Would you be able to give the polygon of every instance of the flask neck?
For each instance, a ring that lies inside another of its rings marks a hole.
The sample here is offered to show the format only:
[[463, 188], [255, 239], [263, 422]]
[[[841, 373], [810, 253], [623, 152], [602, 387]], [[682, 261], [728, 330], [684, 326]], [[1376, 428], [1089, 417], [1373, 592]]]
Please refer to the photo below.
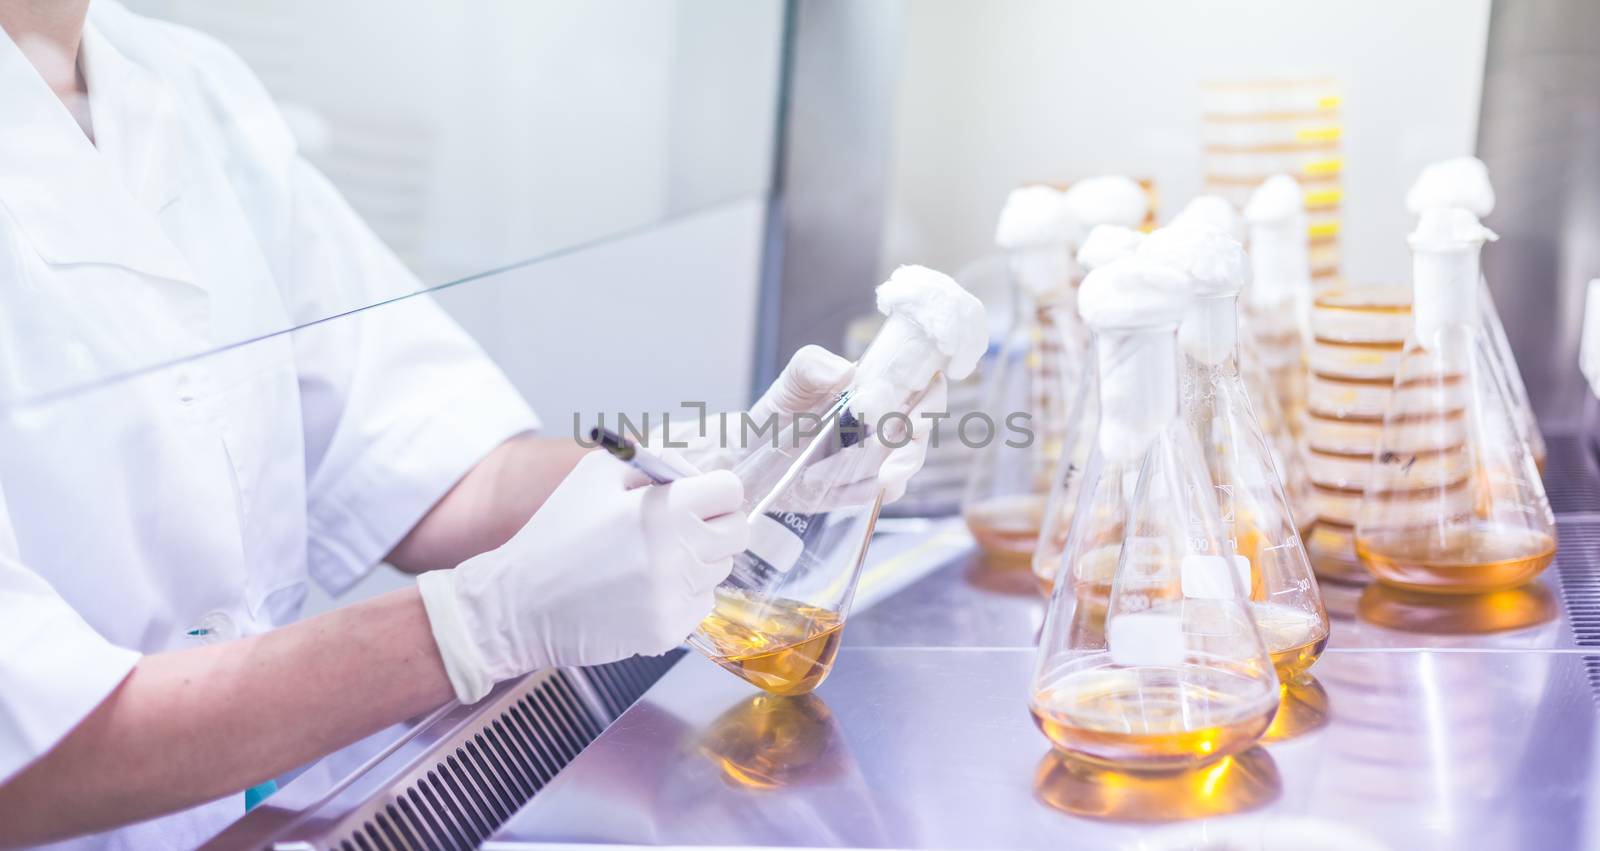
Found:
[[1309, 259], [1305, 222], [1303, 216], [1294, 216], [1285, 221], [1251, 225], [1249, 250], [1252, 274], [1248, 298], [1251, 309], [1274, 310], [1293, 305], [1310, 286]]
[[908, 411], [920, 389], [927, 387], [935, 373], [945, 370], [950, 358], [922, 328], [905, 316], [895, 313], [888, 317], [877, 335], [859, 360], [850, 386], [851, 410], [871, 422], [889, 413]]
[[1098, 442], [1101, 452], [1112, 462], [1132, 462], [1141, 457], [1158, 435], [1179, 413], [1176, 326], [1169, 324], [1149, 327], [1096, 329], [1095, 341], [1101, 405], [1101, 417]]
[[1239, 332], [1238, 309], [1239, 293], [1228, 293], [1197, 297], [1192, 303], [1180, 327], [1179, 334], [1180, 345], [1185, 355], [1209, 366], [1222, 366], [1228, 374], [1236, 374], [1238, 369], [1238, 350]]
[[1476, 244], [1467, 243], [1459, 245], [1439, 248], [1415, 249], [1413, 257], [1413, 281], [1414, 287], [1413, 312], [1415, 334], [1420, 341], [1430, 340], [1441, 328], [1460, 325], [1475, 326], [1478, 320], [1478, 302], [1480, 290], [1480, 247]]
[[1077, 270], [1070, 246], [1066, 244], [1059, 244], [1014, 249], [1007, 253], [1016, 307], [1014, 312], [1018, 319], [1030, 319], [1029, 312], [1035, 307], [1058, 307], [1069, 302], [1073, 296], [1073, 284]]

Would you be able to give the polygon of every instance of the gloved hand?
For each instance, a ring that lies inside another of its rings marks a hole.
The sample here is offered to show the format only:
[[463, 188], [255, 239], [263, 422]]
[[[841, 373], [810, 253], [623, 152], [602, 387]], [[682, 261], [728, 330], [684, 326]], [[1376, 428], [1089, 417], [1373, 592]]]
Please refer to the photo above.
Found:
[[726, 470], [685, 478], [668, 485], [648, 485], [641, 474], [601, 451], [585, 456], [521, 530], [503, 546], [469, 559], [454, 569], [424, 573], [417, 582], [453, 688], [463, 704], [477, 702], [498, 681], [548, 667], [600, 664], [637, 654], [658, 655], [678, 645], [713, 608], [713, 588], [731, 572], [731, 556], [747, 548], [747, 520], [739, 511], [744, 491], [738, 478]]
[[[934, 424], [924, 413], [944, 413], [948, 406], [945, 378], [936, 376], [914, 410], [910, 412], [910, 435], [898, 418], [888, 419], [884, 435], [873, 435], [860, 445], [832, 455], [809, 468], [805, 479], [819, 482], [835, 479], [844, 471], [849, 481], [833, 481], [829, 504], [855, 504], [872, 500], [882, 488], [886, 504], [903, 496], [908, 480], [921, 469], [926, 457], [928, 438]], [[778, 378], [753, 405], [748, 416], [757, 429], [764, 429], [771, 419], [780, 431], [789, 425], [799, 413], [821, 413], [849, 383], [855, 364], [821, 347], [810, 344], [797, 351]], [[703, 436], [700, 422], [672, 423], [671, 439], [688, 444], [681, 454], [699, 469], [731, 469], [762, 444], [771, 446], [771, 432], [744, 434], [738, 414], [725, 414], [727, 445], [722, 442], [723, 429], [713, 420], [705, 425]], [[660, 434], [652, 440], [660, 445]], [[751, 444], [740, 443], [746, 436]]]

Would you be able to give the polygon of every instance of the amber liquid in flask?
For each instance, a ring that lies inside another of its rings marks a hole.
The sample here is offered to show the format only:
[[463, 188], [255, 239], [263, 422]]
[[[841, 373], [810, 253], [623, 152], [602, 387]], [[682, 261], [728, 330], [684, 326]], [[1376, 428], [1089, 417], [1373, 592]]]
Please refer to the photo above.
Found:
[[[1355, 547], [1362, 562], [1377, 580], [1405, 589], [1441, 594], [1478, 594], [1513, 588], [1530, 580], [1552, 563], [1556, 548], [1554, 520], [1507, 380], [1478, 315], [1480, 247], [1492, 235], [1465, 209], [1425, 210], [1412, 237], [1415, 327], [1405, 346], [1356, 525]], [[1421, 428], [1450, 438], [1422, 448], [1412, 434]]]
[[1326, 648], [1329, 632], [1327, 621], [1316, 612], [1292, 606], [1255, 601], [1250, 608], [1280, 682], [1286, 684], [1296, 681], [1312, 666]]
[[1277, 694], [1263, 689], [1259, 679], [1230, 673], [1220, 659], [1215, 666], [1189, 665], [1169, 668], [1091, 669], [1070, 673], [1036, 690], [1029, 707], [1040, 730], [1059, 748], [1078, 759], [1128, 770], [1182, 770], [1251, 748], [1269, 728], [1277, 708]]
[[[1041, 638], [1028, 700], [1030, 713], [1040, 730], [1065, 757], [1122, 771], [1172, 771], [1195, 767], [1250, 748], [1262, 737], [1278, 707], [1278, 684], [1219, 521], [1214, 488], [1194, 436], [1179, 411], [1177, 336], [1178, 306], [1170, 313], [1151, 315], [1150, 323], [1095, 327], [1101, 415]], [[1112, 272], [1158, 279], [1167, 271], [1158, 265], [1129, 262], [1092, 273], [1083, 287], [1097, 296]], [[1104, 565], [1112, 564], [1109, 587], [1102, 593]]]
[[998, 497], [967, 507], [963, 510], [963, 517], [978, 546], [996, 563], [1023, 565], [1027, 563], [1037, 545], [1044, 515], [1046, 497], [1042, 494], [1026, 494], [1006, 497]]
[[707, 654], [713, 662], [774, 695], [800, 695], [814, 690], [832, 669], [842, 638], [843, 618], [833, 612], [787, 600], [750, 601], [718, 588], [714, 612], [701, 622], [700, 633], [709, 645]]
[[1533, 579], [1552, 562], [1557, 548], [1553, 536], [1519, 527], [1487, 525], [1451, 532], [1442, 541], [1432, 529], [1413, 530], [1409, 534], [1382, 533], [1357, 540], [1357, 553], [1373, 574], [1386, 583], [1405, 589], [1448, 593], [1475, 594], [1512, 589]]

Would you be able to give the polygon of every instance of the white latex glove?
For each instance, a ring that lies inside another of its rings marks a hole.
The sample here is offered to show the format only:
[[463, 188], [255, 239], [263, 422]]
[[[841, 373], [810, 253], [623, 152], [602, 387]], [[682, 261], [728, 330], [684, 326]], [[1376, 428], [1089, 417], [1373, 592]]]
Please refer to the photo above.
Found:
[[920, 400], [908, 414], [909, 426], [897, 418], [887, 419], [881, 433], [874, 433], [859, 445], [847, 448], [808, 467], [802, 480], [806, 485], [830, 487], [826, 502], [839, 505], [864, 504], [871, 501], [881, 488], [885, 505], [904, 496], [909, 481], [922, 467], [926, 459], [929, 439], [936, 422], [925, 414], [946, 413], [948, 406], [947, 382], [942, 374], [936, 374]]
[[730, 573], [732, 556], [748, 547], [748, 524], [739, 510], [744, 495], [741, 481], [729, 471], [717, 471], [659, 486], [646, 484], [643, 475], [601, 451], [585, 456], [522, 529], [503, 546], [468, 560], [454, 569], [424, 573], [417, 582], [453, 688], [463, 704], [477, 702], [499, 681], [543, 668], [607, 663], [637, 654], [658, 655], [678, 645], [713, 608], [712, 589]]
[[[811, 466], [804, 480], [831, 489], [822, 503], [831, 506], [862, 504], [874, 499], [882, 488], [886, 504], [902, 497], [910, 478], [921, 469], [926, 457], [929, 436], [935, 423], [923, 414], [945, 412], [948, 407], [946, 381], [940, 374], [934, 378], [919, 404], [910, 412], [911, 433], [907, 439], [904, 426], [896, 417], [887, 421], [888, 434], [871, 436], [859, 446], [851, 447]], [[774, 416], [780, 430], [791, 423], [797, 413], [821, 411], [848, 385], [855, 364], [821, 347], [810, 344], [797, 351], [780, 375], [752, 407], [748, 416], [758, 427]], [[715, 420], [707, 424], [705, 437], [698, 434], [699, 423], [674, 424], [672, 437], [688, 444], [682, 455], [699, 469], [730, 469], [761, 444], [771, 445], [770, 431], [764, 436], [750, 435], [752, 447], [737, 445], [741, 437], [741, 420], [738, 414], [726, 415], [729, 446], [721, 446], [721, 430]]]

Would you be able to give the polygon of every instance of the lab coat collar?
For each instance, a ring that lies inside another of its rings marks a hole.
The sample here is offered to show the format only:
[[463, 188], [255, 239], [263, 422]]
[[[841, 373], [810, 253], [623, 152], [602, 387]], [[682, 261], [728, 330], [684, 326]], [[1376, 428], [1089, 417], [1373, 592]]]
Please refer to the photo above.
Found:
[[188, 263], [160, 226], [158, 213], [178, 198], [186, 181], [184, 163], [190, 151], [180, 118], [176, 93], [159, 78], [125, 58], [90, 22], [85, 28], [81, 58], [90, 90], [91, 123], [101, 147], [92, 143], [11, 38], [0, 30], [0, 91], [5, 91], [6, 106], [0, 110], [0, 205], [10, 212], [39, 256], [52, 265], [108, 263], [162, 278], [197, 285]]

